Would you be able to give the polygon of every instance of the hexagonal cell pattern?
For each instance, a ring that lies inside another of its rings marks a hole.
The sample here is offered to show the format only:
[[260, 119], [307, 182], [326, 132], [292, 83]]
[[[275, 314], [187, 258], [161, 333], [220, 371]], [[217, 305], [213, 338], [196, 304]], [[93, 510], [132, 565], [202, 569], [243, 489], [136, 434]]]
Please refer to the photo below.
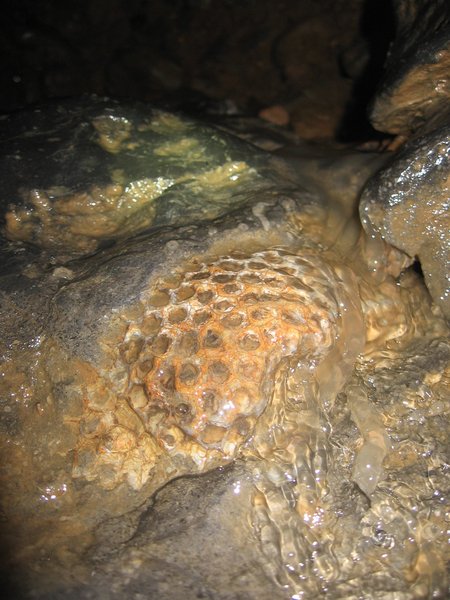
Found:
[[301, 361], [305, 356], [320, 352], [324, 354], [333, 342], [338, 311], [329, 270], [317, 257], [299, 256], [281, 249], [272, 249], [248, 255], [236, 253], [210, 260], [193, 260], [183, 269], [167, 278], [156, 281], [145, 300], [146, 314], [141, 324], [131, 326], [122, 346], [122, 355], [130, 369], [130, 404], [140, 417], [146, 429], [166, 451], [180, 455], [189, 454], [198, 467], [208, 453], [218, 454], [226, 460], [234, 457], [238, 449], [250, 436], [256, 421], [270, 400], [277, 369], [286, 360]]

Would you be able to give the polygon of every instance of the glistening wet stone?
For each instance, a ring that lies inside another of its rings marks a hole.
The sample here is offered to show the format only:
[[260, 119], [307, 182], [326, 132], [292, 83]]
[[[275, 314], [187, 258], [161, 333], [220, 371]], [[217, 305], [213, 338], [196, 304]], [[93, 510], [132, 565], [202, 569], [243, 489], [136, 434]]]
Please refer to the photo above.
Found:
[[[253, 173], [229, 163], [226, 151], [219, 162], [196, 171], [196, 180], [209, 202], [200, 201], [195, 187], [161, 205], [163, 227], [127, 231], [124, 236], [102, 239], [93, 256], [81, 258], [87, 248], [63, 249], [56, 243], [51, 250], [56, 266], [49, 267], [49, 246], [41, 243], [63, 220], [45, 230], [46, 211], [42, 194], [36, 198], [38, 231], [30, 230], [18, 204], [9, 218], [32, 236], [7, 247], [14, 258], [2, 278], [2, 404], [6, 417], [1, 435], [2, 508], [12, 563], [4, 562], [13, 586], [21, 585], [22, 596], [95, 598], [155, 595], [165, 600], [195, 595], [214, 598], [318, 598], [326, 592], [338, 598], [393, 593], [409, 597], [443, 593], [445, 582], [445, 522], [441, 506], [448, 495], [444, 462], [448, 447], [445, 398], [448, 393], [449, 331], [417, 273], [400, 268], [395, 251], [388, 244], [369, 245], [353, 210], [336, 209], [336, 187], [304, 189], [285, 164], [236, 141]], [[136, 118], [144, 132], [162, 132], [155, 159], [167, 178], [178, 177], [180, 151], [198, 160], [197, 124], [152, 111], [141, 113]], [[104, 151], [119, 156], [129, 130], [116, 103], [112, 104], [118, 130], [108, 118], [94, 126]], [[209, 128], [217, 148], [235, 148], [229, 137]], [[236, 196], [233, 177], [246, 173]], [[208, 212], [215, 198], [222, 208]], [[64, 203], [51, 205], [57, 216]], [[239, 284], [237, 293], [224, 287]]]

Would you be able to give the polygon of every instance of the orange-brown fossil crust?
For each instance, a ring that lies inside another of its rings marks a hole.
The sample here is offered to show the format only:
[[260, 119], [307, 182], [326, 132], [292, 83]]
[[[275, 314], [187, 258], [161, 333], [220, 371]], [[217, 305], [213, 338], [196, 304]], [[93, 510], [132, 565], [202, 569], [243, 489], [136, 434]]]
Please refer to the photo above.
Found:
[[[207, 447], [216, 447], [232, 457], [236, 448], [248, 435], [267, 402], [267, 382], [281, 359], [299, 352], [303, 339], [322, 338], [324, 326], [329, 326], [329, 316], [322, 306], [305, 302], [302, 292], [304, 285], [296, 276], [296, 259], [286, 260], [276, 252], [265, 252], [245, 260], [230, 258], [199, 266], [198, 270], [186, 273], [178, 286], [172, 289], [162, 280], [148, 299], [149, 311], [143, 324], [153, 332], [152, 341], [143, 349], [144, 363], [149, 369], [143, 379], [150, 403], [140, 411], [147, 422], [157, 408], [165, 414], [156, 430], [161, 432], [169, 421]], [[163, 434], [160, 439], [167, 447], [174, 444], [173, 437]], [[140, 361], [134, 368], [133, 379], [139, 380]]]

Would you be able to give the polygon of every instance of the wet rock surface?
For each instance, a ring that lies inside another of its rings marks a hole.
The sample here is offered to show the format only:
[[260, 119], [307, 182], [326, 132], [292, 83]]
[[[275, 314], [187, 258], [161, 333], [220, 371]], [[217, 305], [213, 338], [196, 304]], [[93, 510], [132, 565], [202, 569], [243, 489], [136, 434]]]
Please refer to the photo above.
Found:
[[390, 49], [379, 91], [374, 100], [371, 115], [371, 120], [376, 129], [396, 134], [408, 135], [420, 128], [440, 113], [449, 111], [450, 89], [449, 77], [450, 65], [450, 9], [448, 3], [442, 0], [430, 3], [425, 0], [397, 0], [393, 3], [397, 19], [397, 29], [395, 39]]
[[[85, 574], [83, 583], [71, 582], [64, 573], [62, 581], [52, 581], [51, 592], [39, 592], [33, 597], [54, 598], [117, 598], [130, 597], [205, 598], [254, 598], [254, 590], [259, 590], [264, 598], [276, 597], [277, 587], [253, 560], [253, 540], [250, 529], [242, 526], [246, 519], [246, 504], [237, 502], [235, 489], [249, 497], [250, 477], [240, 465], [223, 471], [219, 470], [200, 477], [179, 479], [163, 489], [151, 500], [134, 512], [104, 521], [95, 530], [95, 543], [85, 558]], [[29, 586], [23, 585], [24, 598], [29, 595]], [[48, 588], [49, 582], [47, 578], [42, 585]], [[230, 515], [229, 519], [223, 519], [224, 512]]]
[[450, 10], [447, 2], [430, 3], [419, 1], [400, 0], [394, 3], [398, 22], [397, 34], [388, 57], [385, 74], [373, 103], [371, 121], [377, 129], [399, 135], [399, 145], [404, 144], [402, 148], [368, 185], [363, 195], [360, 208], [362, 220], [369, 233], [375, 233], [404, 252], [412, 260], [419, 259], [427, 285], [436, 303], [440, 305], [447, 318], [450, 314], [449, 249], [448, 233], [450, 229], [449, 205], [450, 193], [449, 181], [450, 141]]
[[[450, 354], [447, 325], [423, 283], [397, 248], [361, 232], [356, 206], [362, 186], [384, 159], [367, 154], [302, 158], [302, 148], [288, 149], [278, 137], [276, 156], [221, 131], [169, 113], [95, 100], [50, 109], [64, 117], [55, 142], [54, 131], [33, 130], [43, 145], [61, 144], [63, 158], [50, 153], [51, 169], [31, 169], [29, 183], [19, 175], [37, 156], [26, 127], [14, 142], [14, 154], [21, 157], [3, 206], [2, 347], [1, 468], [4, 561], [3, 574], [11, 598], [281, 598], [356, 598], [370, 590], [370, 598], [445, 597], [445, 528], [448, 372]], [[177, 183], [155, 197], [147, 192], [129, 205], [107, 187], [116, 168], [123, 169], [124, 187], [147, 178], [150, 188], [161, 175]], [[89, 234], [90, 206], [97, 173], [112, 220], [117, 213], [118, 226]], [[63, 175], [72, 152], [87, 158], [78, 167], [82, 184]], [[136, 205], [152, 218], [123, 227]], [[71, 231], [75, 212], [84, 219], [81, 230]], [[14, 156], [6, 142], [6, 166]], [[71, 193], [49, 191], [67, 184]]]
[[448, 233], [450, 229], [449, 203], [450, 195], [450, 122], [447, 121], [436, 126], [434, 130], [416, 137], [403, 146], [390, 165], [381, 170], [368, 184], [362, 197], [360, 208], [362, 220], [369, 232], [374, 231], [384, 239], [404, 252], [412, 260], [418, 257], [429, 290], [435, 301], [442, 309], [448, 319], [450, 315], [450, 283], [449, 279], [450, 243]]
[[[8, 176], [0, 201], [7, 209], [3, 214], [5, 221], [5, 235], [7, 239], [28, 242], [40, 248], [61, 249], [74, 255], [92, 252], [105, 240], [129, 237], [145, 229], [169, 224], [173, 226], [205, 218], [214, 218], [230, 208], [230, 185], [235, 184], [234, 197], [237, 207], [243, 200], [246, 182], [251, 178], [254, 194], [269, 185], [263, 171], [267, 158], [255, 152], [249, 165], [244, 159], [246, 145], [211, 128], [181, 119], [174, 114], [99, 98], [87, 98], [78, 102], [57, 103], [44, 109], [37, 108], [27, 114], [18, 114], [4, 117], [0, 143], [2, 147], [2, 163], [0, 167]], [[221, 198], [220, 187], [226, 191], [226, 198]]]

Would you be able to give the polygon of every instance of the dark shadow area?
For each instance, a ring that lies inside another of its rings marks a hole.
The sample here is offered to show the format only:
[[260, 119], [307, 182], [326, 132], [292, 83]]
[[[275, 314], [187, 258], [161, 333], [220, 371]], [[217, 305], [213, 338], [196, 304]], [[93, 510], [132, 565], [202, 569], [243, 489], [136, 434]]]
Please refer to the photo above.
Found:
[[11, 565], [11, 559], [13, 551], [4, 530], [4, 523], [0, 521], [0, 597], [4, 600], [18, 600], [24, 596], [19, 582], [21, 581], [21, 574], [15, 571]]
[[396, 20], [391, 0], [367, 0], [364, 7], [360, 23], [361, 37], [366, 41], [368, 53], [368, 61], [366, 67], [360, 76], [355, 80], [350, 100], [345, 110], [344, 115], [337, 132], [336, 136], [339, 141], [346, 142], [358, 142], [370, 139], [378, 139], [385, 138], [386, 134], [376, 131], [372, 126], [369, 120], [369, 107], [380, 82], [390, 45], [394, 38], [396, 30]]
[[[182, 110], [197, 116], [239, 114], [256, 117], [263, 110], [279, 106], [286, 112], [284, 124], [304, 140], [333, 140], [337, 137], [344, 142], [372, 139], [377, 136], [367, 120], [366, 107], [373, 95], [395, 27], [390, 0], [346, 0], [291, 1], [247, 0], [241, 3], [216, 0], [180, 0], [168, 3], [158, 0], [111, 0], [83, 0], [60, 3], [50, 0], [34, 3], [27, 0], [5, 2], [0, 40], [0, 112], [7, 112], [51, 99], [79, 96], [85, 93], [140, 100]], [[349, 69], [339, 61], [344, 54], [349, 55]]]

